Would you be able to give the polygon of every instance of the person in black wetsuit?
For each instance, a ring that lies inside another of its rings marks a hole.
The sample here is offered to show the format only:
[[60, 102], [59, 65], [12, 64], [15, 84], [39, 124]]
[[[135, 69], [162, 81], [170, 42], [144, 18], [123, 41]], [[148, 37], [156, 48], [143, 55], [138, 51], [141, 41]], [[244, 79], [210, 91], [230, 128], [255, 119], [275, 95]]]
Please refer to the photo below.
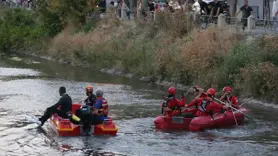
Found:
[[72, 109], [72, 100], [70, 96], [66, 93], [66, 88], [64, 87], [60, 87], [59, 89], [59, 93], [61, 97], [59, 101], [55, 104], [50, 107], [48, 107], [45, 111], [43, 116], [39, 118], [39, 121], [42, 123], [39, 125], [43, 126], [46, 121], [50, 118], [52, 114], [57, 113], [60, 117], [64, 118], [68, 118], [71, 113]]

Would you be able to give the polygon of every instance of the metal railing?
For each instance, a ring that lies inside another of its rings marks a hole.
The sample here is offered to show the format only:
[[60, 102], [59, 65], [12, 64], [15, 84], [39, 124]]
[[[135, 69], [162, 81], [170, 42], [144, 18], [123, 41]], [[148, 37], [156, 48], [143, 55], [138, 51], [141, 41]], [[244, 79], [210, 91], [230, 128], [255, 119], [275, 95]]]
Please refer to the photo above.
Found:
[[278, 21], [270, 20], [255, 20], [255, 29], [267, 30], [272, 31], [278, 31]]

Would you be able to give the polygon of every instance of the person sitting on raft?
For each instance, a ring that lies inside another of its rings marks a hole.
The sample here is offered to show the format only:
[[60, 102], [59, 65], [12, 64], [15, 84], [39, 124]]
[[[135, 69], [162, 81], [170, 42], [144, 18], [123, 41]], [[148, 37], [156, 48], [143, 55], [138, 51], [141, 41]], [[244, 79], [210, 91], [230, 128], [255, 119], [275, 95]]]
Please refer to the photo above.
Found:
[[79, 121], [71, 121], [75, 124], [81, 124], [80, 121], [84, 122], [82, 124], [88, 125], [92, 125], [93, 123], [93, 116], [92, 111], [93, 107], [96, 102], [96, 97], [93, 93], [93, 87], [91, 85], [87, 85], [85, 88], [86, 93], [87, 97], [84, 101], [85, 105], [81, 106], [81, 108], [77, 109], [76, 108], [75, 115], [80, 119], [76, 119]]
[[187, 118], [193, 118], [195, 115], [197, 111], [197, 104], [196, 102], [193, 102], [200, 98], [202, 98], [208, 96], [204, 93], [204, 89], [199, 86], [194, 86], [193, 88], [192, 86], [193, 92], [194, 97], [195, 95], [194, 101], [193, 99], [192, 103], [196, 103], [195, 105], [192, 105], [192, 107], [183, 109], [181, 113], [182, 115], [183, 116]]
[[[191, 107], [195, 106], [198, 107], [198, 100], [201, 98], [207, 97], [207, 95], [204, 91], [204, 89], [199, 86], [194, 86], [193, 88], [193, 92], [194, 96], [196, 96], [192, 102], [189, 104], [185, 106], [189, 106], [188, 105]], [[182, 112], [182, 113], [186, 113], [187, 109], [184, 109]]]
[[87, 105], [93, 107], [93, 106], [96, 102], [96, 97], [93, 93], [93, 87], [91, 85], [87, 85], [85, 88], [86, 93], [87, 97], [84, 101], [85, 105]]
[[51, 106], [46, 109], [43, 116], [39, 118], [40, 123], [41, 122], [40, 126], [43, 126], [46, 121], [50, 118], [52, 114], [57, 113], [58, 115], [59, 116], [63, 118], [68, 118], [68, 114], [71, 114], [72, 108], [72, 100], [70, 96], [66, 93], [66, 88], [62, 86], [62, 87], [59, 88], [59, 93], [61, 97], [57, 103]]
[[220, 99], [222, 101], [229, 104], [231, 106], [235, 108], [238, 108], [239, 106], [237, 98], [231, 94], [232, 90], [233, 89], [229, 86], [225, 86], [222, 90], [222, 95]]
[[195, 99], [202, 98], [208, 96], [204, 93], [204, 89], [199, 86], [195, 86], [194, 88], [193, 86], [193, 90], [195, 97], [196, 95]]
[[90, 134], [89, 133], [91, 129], [91, 125], [96, 125], [101, 124], [105, 121], [104, 120], [108, 118], [108, 104], [106, 99], [104, 98], [103, 97], [103, 91], [99, 90], [97, 90], [96, 93], [96, 102], [93, 106], [93, 107], [89, 105], [85, 105], [81, 106], [81, 108], [76, 110], [75, 115], [71, 120], [74, 124], [79, 124], [83, 125], [83, 131], [88, 134]]
[[103, 97], [103, 91], [101, 90], [97, 90], [96, 93], [96, 104], [94, 106], [93, 113], [95, 117], [94, 125], [95, 124], [101, 124], [105, 121], [104, 120], [108, 118], [108, 104], [107, 100]]
[[162, 107], [162, 115], [164, 111], [164, 115], [171, 116], [175, 116], [180, 114], [181, 112], [181, 108], [179, 107], [184, 107], [186, 101], [183, 92], [181, 98], [181, 100], [180, 101], [175, 98], [176, 92], [176, 88], [172, 87], [171, 86], [168, 90], [168, 94], [166, 98], [164, 100], [161, 107]]
[[195, 116], [199, 117], [200, 116], [206, 116], [213, 115], [215, 112], [215, 110], [223, 110], [227, 109], [227, 107], [217, 103], [214, 100], [213, 102], [213, 97], [214, 99], [216, 93], [215, 89], [211, 88], [207, 90], [206, 95], [207, 93], [206, 97], [199, 98], [192, 101], [190, 104], [184, 106], [187, 107], [191, 107], [195, 105], [199, 106]]

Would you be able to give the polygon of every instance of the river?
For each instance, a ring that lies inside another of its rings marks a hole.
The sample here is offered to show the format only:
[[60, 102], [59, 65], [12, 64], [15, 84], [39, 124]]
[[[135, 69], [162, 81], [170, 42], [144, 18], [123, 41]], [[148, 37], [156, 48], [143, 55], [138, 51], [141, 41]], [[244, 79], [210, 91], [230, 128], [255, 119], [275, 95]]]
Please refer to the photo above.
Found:
[[[115, 155], [140, 156], [193, 156], [191, 155], [202, 156], [214, 155], [225, 156], [243, 155], [250, 156], [277, 156], [278, 154], [278, 110], [273, 108], [251, 103], [245, 105], [250, 111], [250, 113], [254, 118], [257, 123], [249, 122], [235, 128], [215, 130], [210, 130], [203, 132], [194, 133], [186, 131], [171, 131], [164, 132], [156, 130], [153, 123], [155, 116], [160, 113], [160, 108], [161, 98], [166, 91], [165, 88], [149, 84], [139, 81], [118, 76], [106, 75], [91, 69], [73, 67], [63, 64], [59, 64], [54, 62], [25, 56], [21, 56], [0, 54], [0, 156], [25, 155], [96, 155], [104, 156]], [[32, 120], [32, 116], [42, 114], [45, 108], [53, 104], [59, 99], [58, 90], [59, 86], [65, 86], [75, 103], [85, 98], [84, 87], [88, 84], [93, 85], [95, 89], [101, 88], [110, 105], [110, 114], [119, 128], [118, 135], [114, 137], [104, 136], [78, 137], [57, 137], [54, 132], [50, 129], [48, 123], [44, 125], [42, 129], [37, 126]]]

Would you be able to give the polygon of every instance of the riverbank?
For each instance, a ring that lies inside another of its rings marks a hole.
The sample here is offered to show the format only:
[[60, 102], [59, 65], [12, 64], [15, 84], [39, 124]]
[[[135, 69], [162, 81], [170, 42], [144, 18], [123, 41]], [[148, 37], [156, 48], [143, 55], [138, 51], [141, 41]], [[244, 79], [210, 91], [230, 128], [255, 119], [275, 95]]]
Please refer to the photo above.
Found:
[[[277, 103], [276, 93], [278, 90], [278, 50], [277, 46], [278, 40], [278, 36], [270, 37], [266, 36], [250, 40], [241, 34], [235, 29], [223, 29], [209, 28], [205, 30], [198, 29], [195, 24], [188, 20], [181, 14], [169, 15], [171, 14], [160, 14], [156, 23], [152, 23], [144, 21], [126, 22], [121, 21], [114, 16], [109, 16], [101, 21], [88, 23], [78, 30], [73, 26], [68, 25], [59, 33], [53, 37], [46, 37], [40, 38], [41, 32], [36, 30], [35, 37], [39, 38], [31, 47], [30, 44], [17, 45], [20, 47], [24, 46], [24, 51], [28, 51], [37, 56], [50, 58], [59, 62], [79, 66], [93, 68], [109, 74], [120, 75], [162, 85], [167, 86], [173, 85], [183, 89], [186, 86], [199, 85], [205, 88], [213, 87], [219, 90], [226, 85], [230, 85], [234, 88], [234, 92], [242, 96], [253, 96], [259, 99]], [[34, 37], [29, 35], [29, 38], [23, 36], [24, 41], [34, 41]], [[14, 48], [18, 51], [23, 51], [22, 48]], [[25, 45], [29, 45], [28, 49]]]

